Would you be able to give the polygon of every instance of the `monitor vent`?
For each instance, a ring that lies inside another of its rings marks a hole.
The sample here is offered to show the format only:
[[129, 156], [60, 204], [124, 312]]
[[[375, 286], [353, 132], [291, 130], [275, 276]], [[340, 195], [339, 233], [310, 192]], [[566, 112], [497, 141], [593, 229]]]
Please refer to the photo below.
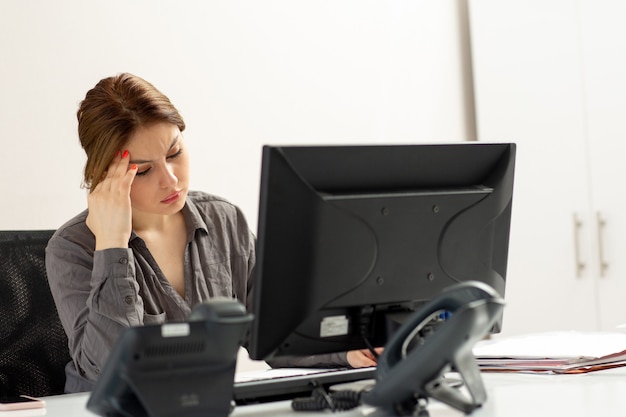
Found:
[[204, 352], [204, 342], [200, 341], [188, 342], [166, 343], [156, 344], [149, 346], [147, 346], [144, 352], [146, 357], [151, 357], [172, 356]]

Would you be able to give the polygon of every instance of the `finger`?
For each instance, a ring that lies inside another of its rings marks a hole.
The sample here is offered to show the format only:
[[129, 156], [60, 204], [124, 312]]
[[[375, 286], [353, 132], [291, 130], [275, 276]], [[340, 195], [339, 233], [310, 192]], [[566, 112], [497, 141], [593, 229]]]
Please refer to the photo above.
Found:
[[115, 155], [110, 162], [107, 170], [103, 173], [102, 178], [97, 187], [93, 191], [99, 188], [101, 190], [106, 191], [110, 191], [111, 187], [111, 182], [117, 174], [120, 163], [121, 162], [120, 151], [116, 151]]
[[106, 178], [110, 179], [111, 178], [119, 177], [123, 176], [125, 172], [128, 165], [129, 158], [128, 157], [128, 151], [121, 152], [117, 150], [115, 154], [110, 163], [106, 172]]
[[360, 350], [354, 351], [353, 362], [353, 367], [361, 367], [374, 366], [378, 363], [375, 359], [369, 356], [370, 353], [366, 350]]
[[382, 352], [379, 348], [375, 348], [373, 352], [371, 350], [367, 349], [366, 349], [362, 351], [364, 355], [373, 360], [376, 360], [377, 356]]
[[368, 350], [362, 350], [361, 352], [364, 357], [370, 359], [374, 359], [374, 355]]
[[367, 357], [366, 357], [361, 361], [361, 365], [365, 367], [370, 366], [375, 366], [377, 363], [378, 362], [374, 359]]
[[119, 192], [121, 191], [125, 193], [129, 190], [135, 175], [137, 169], [134, 169], [131, 176], [127, 178], [130, 163], [129, 152], [125, 151], [121, 153], [118, 151], [111, 162], [105, 179], [102, 181], [103, 185], [103, 189], [109, 192]]
[[130, 159], [129, 156], [129, 152], [126, 150], [121, 153], [119, 159], [118, 157], [114, 158], [115, 165], [113, 167], [113, 176], [119, 178], [125, 177], [127, 171], [128, 171]]
[[122, 181], [122, 185], [129, 188], [130, 189], [135, 178], [137, 173], [138, 169], [136, 164], [131, 164], [133, 165], [129, 166], [126, 172]]

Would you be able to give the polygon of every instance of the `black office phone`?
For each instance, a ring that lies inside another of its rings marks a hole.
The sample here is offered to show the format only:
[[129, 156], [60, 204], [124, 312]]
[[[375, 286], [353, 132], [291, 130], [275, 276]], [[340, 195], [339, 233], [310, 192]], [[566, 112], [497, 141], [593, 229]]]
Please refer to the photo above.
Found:
[[[402, 415], [413, 415], [420, 399], [433, 398], [464, 412], [470, 413], [486, 401], [486, 393], [472, 349], [476, 342], [485, 337], [501, 314], [505, 301], [489, 286], [481, 282], [469, 281], [449, 287], [411, 316], [393, 335], [378, 360], [375, 385], [369, 392], [363, 393], [362, 399], [364, 403], [389, 409], [394, 413]], [[416, 334], [437, 315], [443, 313], [450, 315], [446, 320], [437, 326], [435, 331], [423, 340], [422, 344], [411, 346], [411, 342]], [[444, 374], [450, 371], [457, 372], [464, 383], [469, 396], [464, 395], [458, 387], [458, 381], [447, 380]]]

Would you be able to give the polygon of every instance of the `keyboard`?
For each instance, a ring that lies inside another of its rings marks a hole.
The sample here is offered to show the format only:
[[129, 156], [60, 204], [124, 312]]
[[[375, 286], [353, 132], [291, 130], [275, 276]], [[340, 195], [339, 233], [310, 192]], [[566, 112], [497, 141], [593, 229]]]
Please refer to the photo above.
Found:
[[330, 369], [306, 370], [304, 374], [294, 375], [282, 375], [278, 371], [279, 376], [272, 376], [272, 369], [267, 373], [267, 377], [260, 377], [256, 379], [234, 381], [234, 401], [240, 405], [291, 399], [302, 396], [309, 396], [316, 386], [322, 386], [326, 388], [332, 385], [361, 381], [375, 378], [375, 367], [369, 368], [345, 369]]

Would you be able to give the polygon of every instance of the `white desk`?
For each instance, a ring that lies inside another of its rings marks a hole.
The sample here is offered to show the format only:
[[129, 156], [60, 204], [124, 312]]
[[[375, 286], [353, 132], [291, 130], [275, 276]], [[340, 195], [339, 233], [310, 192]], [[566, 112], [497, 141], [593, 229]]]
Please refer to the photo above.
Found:
[[[566, 417], [611, 416], [626, 416], [626, 367], [593, 373], [574, 375], [550, 375], [504, 374], [487, 373], [482, 375], [488, 394], [487, 402], [472, 414], [473, 417], [524, 417], [561, 416]], [[88, 394], [73, 394], [60, 396], [46, 397], [46, 417], [85, 417], [94, 415], [85, 409]], [[310, 412], [306, 413], [292, 411], [288, 401], [237, 407], [231, 417], [260, 416], [270, 417], [326, 415], [329, 413]], [[444, 404], [431, 402], [428, 407], [431, 417], [458, 417], [464, 415]], [[367, 407], [362, 407], [351, 411], [331, 414], [346, 417], [354, 417], [358, 416], [379, 417], [385, 416], [385, 412]], [[31, 415], [39, 415], [19, 412], [0, 412], [0, 417], [23, 417]]]

